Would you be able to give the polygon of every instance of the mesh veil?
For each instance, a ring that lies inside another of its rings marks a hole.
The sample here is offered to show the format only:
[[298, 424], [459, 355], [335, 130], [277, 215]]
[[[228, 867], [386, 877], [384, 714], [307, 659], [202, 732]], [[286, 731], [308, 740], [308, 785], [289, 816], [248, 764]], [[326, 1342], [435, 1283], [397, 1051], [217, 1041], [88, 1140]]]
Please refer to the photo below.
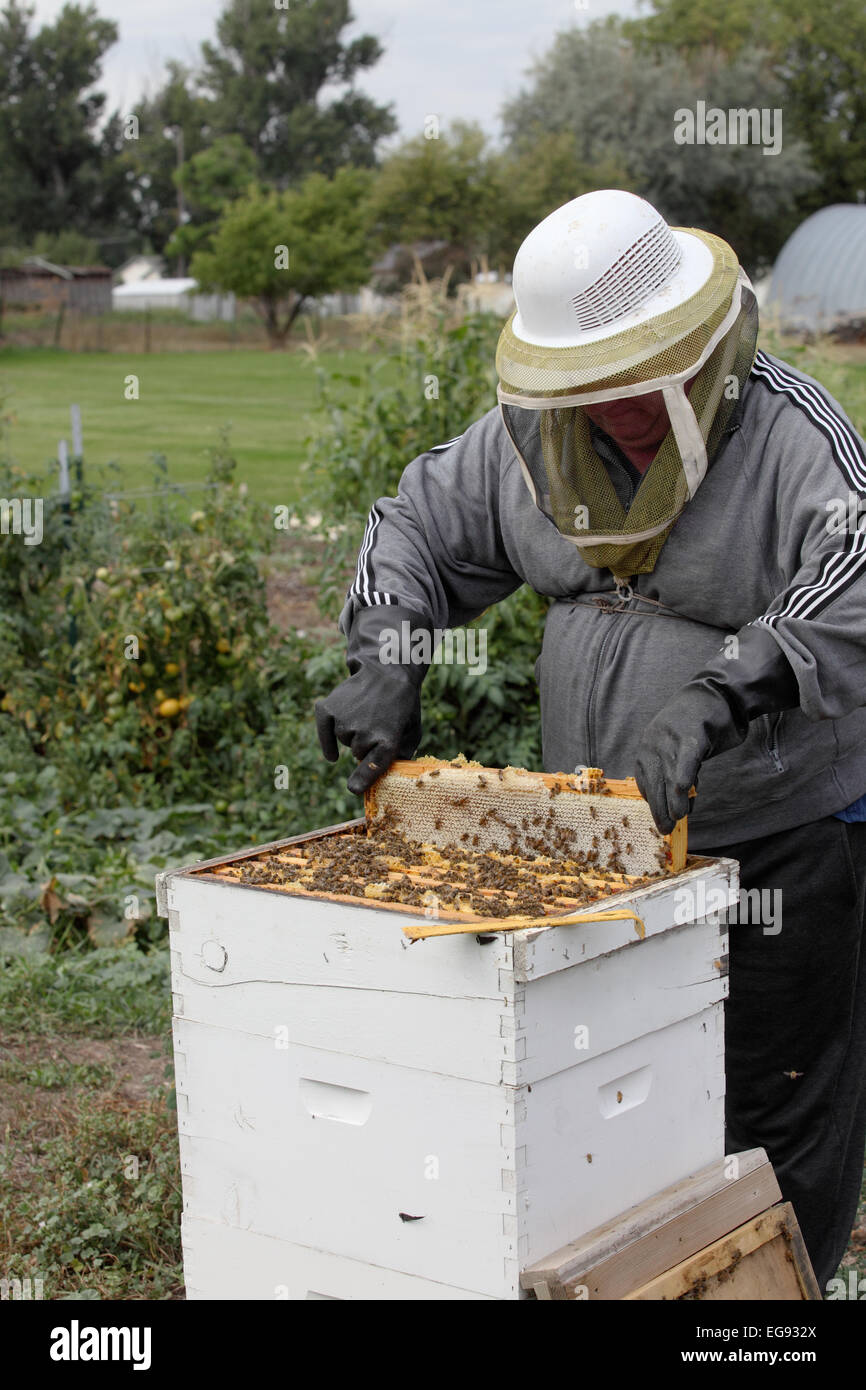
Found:
[[[510, 322], [502, 335], [497, 356], [500, 402], [540, 411], [540, 435], [547, 484], [543, 509], [560, 531], [578, 547], [588, 564], [625, 576], [651, 572], [670, 529], [696, 490], [722, 438], [754, 361], [758, 323], [756, 300], [730, 246], [707, 233], [698, 232], [713, 254], [713, 273], [697, 293], [676, 308], [622, 332], [573, 348], [539, 347], [514, 338]], [[592, 446], [588, 418], [574, 396], [587, 400], [663, 389], [674, 422], [646, 473], [627, 511], [620, 501], [604, 465]], [[682, 385], [705, 356], [687, 398]], [[538, 496], [524, 463], [524, 475], [537, 502]]]

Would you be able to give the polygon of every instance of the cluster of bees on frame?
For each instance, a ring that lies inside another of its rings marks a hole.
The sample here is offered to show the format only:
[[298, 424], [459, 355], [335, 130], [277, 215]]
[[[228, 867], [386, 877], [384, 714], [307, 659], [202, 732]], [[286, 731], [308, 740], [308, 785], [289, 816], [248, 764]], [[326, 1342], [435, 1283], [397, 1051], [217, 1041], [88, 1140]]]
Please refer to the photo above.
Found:
[[[478, 773], [474, 785], [456, 795], [439, 787], [431, 801], [435, 844], [418, 838], [407, 830], [403, 813], [393, 802], [380, 810], [365, 832], [363, 827], [292, 845], [290, 854], [275, 850], [225, 869], [231, 877], [246, 884], [387, 902], [425, 908], [433, 897], [442, 913], [454, 910], [494, 918], [518, 914], [542, 915], [564, 899], [579, 906], [623, 889], [618, 876], [629, 872], [626, 862], [633, 852], [629, 814], [617, 815], [604, 826], [579, 828], [559, 822], [553, 806], [511, 821], [501, 812], [507, 798], [484, 796], [489, 790], [498, 791], [492, 774]], [[660, 843], [657, 856], [659, 873], [670, 871], [665, 846]], [[550, 803], [571, 787], [554, 782], [546, 791]], [[434, 768], [415, 780], [419, 789], [442, 774]], [[657, 873], [630, 880], [633, 888], [656, 881]], [[599, 821], [597, 806], [589, 803], [589, 820]]]

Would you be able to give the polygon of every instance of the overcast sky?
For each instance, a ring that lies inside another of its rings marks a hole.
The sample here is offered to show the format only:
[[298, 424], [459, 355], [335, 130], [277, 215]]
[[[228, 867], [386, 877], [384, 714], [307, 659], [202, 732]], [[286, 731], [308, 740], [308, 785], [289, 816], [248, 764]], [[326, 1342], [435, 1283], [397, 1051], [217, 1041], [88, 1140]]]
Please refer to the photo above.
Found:
[[[381, 62], [357, 84], [382, 103], [393, 102], [403, 137], [418, 133], [427, 114], [436, 113], [446, 122], [456, 117], [477, 120], [495, 137], [501, 104], [520, 89], [525, 71], [535, 57], [545, 54], [557, 32], [610, 13], [635, 14], [639, 0], [352, 0], [356, 23], [349, 34], [373, 33], [386, 49]], [[165, 61], [173, 57], [194, 65], [201, 40], [212, 35], [223, 0], [95, 0], [98, 12], [119, 22], [120, 40], [106, 57], [104, 86], [113, 106], [126, 110], [145, 91], [157, 87]], [[61, 8], [64, 0], [35, 0], [37, 21], [51, 20]]]

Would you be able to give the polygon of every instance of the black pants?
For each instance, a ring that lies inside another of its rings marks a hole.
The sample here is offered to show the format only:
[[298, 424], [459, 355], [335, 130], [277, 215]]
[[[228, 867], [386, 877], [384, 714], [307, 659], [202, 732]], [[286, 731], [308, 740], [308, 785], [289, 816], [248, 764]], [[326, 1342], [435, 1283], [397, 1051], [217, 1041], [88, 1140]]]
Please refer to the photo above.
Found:
[[866, 948], [863, 944], [866, 885], [866, 823], [852, 824], [829, 818], [777, 835], [698, 852], [735, 858], [740, 862], [741, 889], [781, 890], [781, 918], [775, 924], [751, 920], [742, 903], [738, 922], [730, 913], [730, 995], [726, 1005], [726, 1151], [735, 1152], [758, 1146], [765, 1148], [776, 1172], [784, 1199], [793, 1204], [822, 1294], [837, 1268], [849, 1240], [863, 1179], [866, 1136]]

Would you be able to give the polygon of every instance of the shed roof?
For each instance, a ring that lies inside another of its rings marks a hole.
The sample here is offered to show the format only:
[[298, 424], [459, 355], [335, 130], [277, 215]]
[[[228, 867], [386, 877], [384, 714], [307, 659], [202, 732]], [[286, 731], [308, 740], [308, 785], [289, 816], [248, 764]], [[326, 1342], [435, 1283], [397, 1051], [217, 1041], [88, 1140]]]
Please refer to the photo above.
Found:
[[169, 297], [193, 291], [197, 288], [198, 282], [193, 278], [178, 278], [150, 279], [140, 282], [132, 282], [115, 286], [113, 292], [115, 298], [120, 299], [148, 297], [152, 298]]
[[67, 280], [93, 278], [102, 279], [112, 276], [110, 268], [101, 265], [89, 266], [65, 266], [54, 263], [40, 256], [31, 256], [14, 265], [0, 266], [0, 273], [13, 277], [28, 277], [41, 276]]
[[866, 204], [833, 204], [808, 217], [795, 231], [780, 252], [773, 270], [767, 300], [767, 307], [785, 327], [824, 332], [846, 318], [866, 312]]

